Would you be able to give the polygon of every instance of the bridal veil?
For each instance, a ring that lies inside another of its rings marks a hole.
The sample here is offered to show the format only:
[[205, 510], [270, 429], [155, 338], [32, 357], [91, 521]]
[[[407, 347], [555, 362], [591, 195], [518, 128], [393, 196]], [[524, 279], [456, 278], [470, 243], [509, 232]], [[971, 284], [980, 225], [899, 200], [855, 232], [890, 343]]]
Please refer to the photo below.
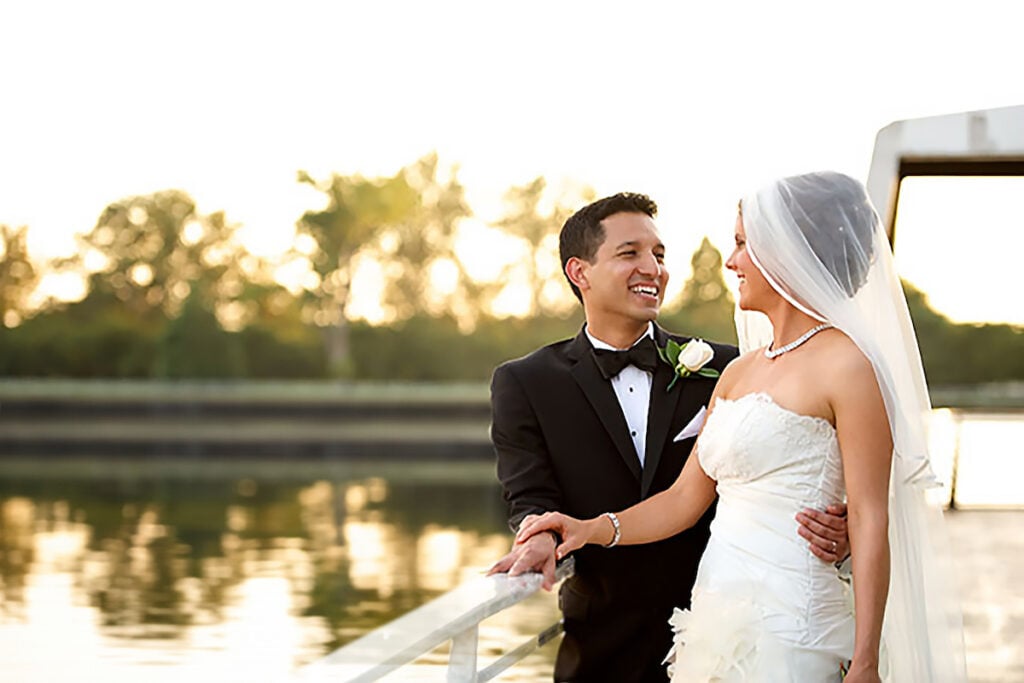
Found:
[[[889, 510], [891, 577], [882, 638], [888, 661], [887, 681], [966, 681], [961, 612], [950, 562], [942, 511], [927, 502], [925, 489], [936, 484], [927, 449], [927, 422], [931, 408], [920, 356], [905, 297], [885, 232], [861, 182], [835, 172], [819, 172], [781, 179], [742, 199], [741, 208], [749, 256], [774, 289], [796, 307], [814, 318], [834, 325], [852, 339], [871, 362], [884, 399], [894, 444]], [[762, 347], [771, 341], [771, 324], [761, 313], [736, 311], [741, 351]]]

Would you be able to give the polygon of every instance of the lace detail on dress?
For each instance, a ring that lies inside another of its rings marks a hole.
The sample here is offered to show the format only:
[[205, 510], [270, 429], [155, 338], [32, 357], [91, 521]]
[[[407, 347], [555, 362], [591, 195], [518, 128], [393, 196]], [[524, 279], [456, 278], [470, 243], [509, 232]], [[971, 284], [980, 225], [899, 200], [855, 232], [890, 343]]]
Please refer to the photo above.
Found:
[[[719, 399], [698, 443], [698, 458], [706, 473], [717, 481], [749, 481], [772, 471], [776, 465], [790, 465], [788, 461], [766, 457], [763, 448], [764, 441], [772, 441], [774, 451], [784, 454], [797, 453], [825, 461], [835, 441], [835, 430], [829, 422], [821, 417], [799, 414], [781, 406], [766, 392], [753, 392], [736, 399]], [[772, 414], [772, 420], [753, 419], [764, 415], [757, 408], [767, 408]], [[731, 413], [727, 418], [714, 419], [716, 413]]]

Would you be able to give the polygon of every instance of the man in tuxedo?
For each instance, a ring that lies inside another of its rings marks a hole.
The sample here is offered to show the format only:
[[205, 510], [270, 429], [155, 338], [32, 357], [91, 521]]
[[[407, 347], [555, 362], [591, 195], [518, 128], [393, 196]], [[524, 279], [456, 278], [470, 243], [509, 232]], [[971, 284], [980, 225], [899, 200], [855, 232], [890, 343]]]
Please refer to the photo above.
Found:
[[[584, 308], [586, 324], [576, 338], [555, 343], [496, 368], [491, 384], [492, 420], [491, 436], [496, 451], [498, 475], [510, 508], [510, 526], [515, 531], [528, 515], [557, 510], [579, 518], [591, 518], [608, 511], [619, 511], [672, 486], [692, 449], [716, 380], [695, 374], [673, 381], [675, 370], [659, 358], [655, 346], [664, 348], [669, 338], [684, 344], [690, 338], [669, 334], [655, 324], [669, 276], [664, 264], [665, 249], [655, 225], [656, 204], [644, 194], [621, 193], [595, 201], [570, 217], [560, 233], [560, 255], [565, 275]], [[575, 552], [575, 575], [562, 585], [559, 597], [565, 628], [554, 671], [555, 681], [665, 682], [664, 660], [673, 640], [668, 621], [674, 607], [687, 608], [700, 557], [708, 540], [714, 506], [696, 526], [669, 539], [645, 545], [608, 548], [587, 546]], [[553, 584], [556, 538], [542, 533], [516, 546], [490, 570], [514, 574], [541, 570], [547, 589]], [[845, 519], [809, 510], [800, 531], [820, 558], [835, 561], [846, 554]], [[736, 347], [711, 343], [714, 354], [705, 366], [721, 372], [738, 353]]]

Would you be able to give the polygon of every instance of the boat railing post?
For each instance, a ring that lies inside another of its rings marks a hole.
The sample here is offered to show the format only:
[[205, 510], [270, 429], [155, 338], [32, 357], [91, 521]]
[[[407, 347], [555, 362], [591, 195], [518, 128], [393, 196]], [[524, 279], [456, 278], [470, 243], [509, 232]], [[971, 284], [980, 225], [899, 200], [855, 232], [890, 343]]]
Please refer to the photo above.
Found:
[[479, 630], [479, 623], [457, 635], [452, 639], [447, 678], [448, 683], [477, 683], [477, 657]]

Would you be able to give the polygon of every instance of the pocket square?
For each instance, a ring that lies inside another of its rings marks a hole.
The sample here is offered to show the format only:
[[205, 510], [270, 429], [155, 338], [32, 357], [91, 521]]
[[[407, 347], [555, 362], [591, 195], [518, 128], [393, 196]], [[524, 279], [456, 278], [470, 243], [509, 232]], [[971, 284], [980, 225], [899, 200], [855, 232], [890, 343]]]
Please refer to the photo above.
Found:
[[700, 431], [705, 419], [706, 413], [706, 406], [702, 406], [700, 409], [680, 432], [674, 437], [673, 442], [678, 442], [696, 436]]

